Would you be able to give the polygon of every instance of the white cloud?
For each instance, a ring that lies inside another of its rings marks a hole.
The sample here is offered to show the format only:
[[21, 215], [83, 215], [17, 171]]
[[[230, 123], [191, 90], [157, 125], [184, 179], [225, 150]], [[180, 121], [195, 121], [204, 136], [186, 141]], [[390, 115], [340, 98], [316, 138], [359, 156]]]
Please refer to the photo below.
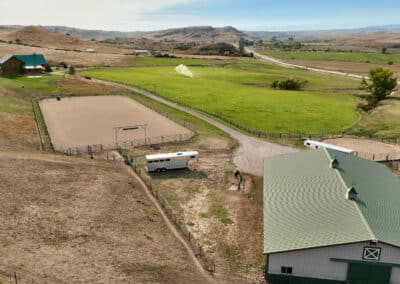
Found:
[[[0, 12], [1, 10], [0, 24], [43, 25], [63, 25], [96, 29], [96, 28], [107, 29], [129, 30], [129, 31], [146, 29], [161, 28], [166, 26], [173, 26], [181, 23], [180, 17], [167, 17], [167, 22], [160, 17], [155, 17], [151, 12], [161, 11], [176, 5], [193, 3], [200, 0], [34, 0], [0, 0]], [[150, 18], [144, 18], [143, 15], [149, 15]]]

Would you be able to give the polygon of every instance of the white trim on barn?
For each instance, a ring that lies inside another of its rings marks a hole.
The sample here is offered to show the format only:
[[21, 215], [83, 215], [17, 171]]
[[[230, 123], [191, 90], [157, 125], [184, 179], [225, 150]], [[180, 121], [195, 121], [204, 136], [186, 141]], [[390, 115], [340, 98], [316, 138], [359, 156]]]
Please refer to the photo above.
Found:
[[[373, 247], [382, 249], [378, 258], [372, 262], [378, 262], [382, 264], [398, 264], [392, 268], [392, 272], [390, 284], [400, 284], [400, 248], [381, 243], [373, 244], [369, 242], [362, 242], [353, 244], [326, 247], [270, 254], [268, 258], [268, 274], [283, 275], [281, 272], [282, 267], [291, 267], [294, 275], [298, 277], [343, 281], [347, 281], [348, 265], [347, 261], [361, 261], [368, 263], [363, 257], [365, 248], [369, 248]], [[334, 261], [337, 260], [344, 260], [342, 261]]]

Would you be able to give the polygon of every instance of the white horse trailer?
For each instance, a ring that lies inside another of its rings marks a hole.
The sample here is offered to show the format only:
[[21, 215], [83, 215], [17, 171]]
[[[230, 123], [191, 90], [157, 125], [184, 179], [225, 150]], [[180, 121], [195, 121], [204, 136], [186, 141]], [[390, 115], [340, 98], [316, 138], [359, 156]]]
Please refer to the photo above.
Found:
[[164, 172], [168, 170], [179, 169], [183, 169], [188, 167], [188, 164], [191, 159], [195, 159], [198, 155], [198, 151], [191, 151], [189, 152], [182, 152], [162, 154], [151, 155], [147, 155], [146, 158], [147, 164], [147, 168], [148, 172]]
[[320, 142], [311, 140], [306, 140], [304, 143], [305, 146], [311, 149], [318, 149], [325, 148], [334, 150], [342, 152], [349, 154], [352, 154], [354, 151], [351, 149], [345, 148], [330, 144]]

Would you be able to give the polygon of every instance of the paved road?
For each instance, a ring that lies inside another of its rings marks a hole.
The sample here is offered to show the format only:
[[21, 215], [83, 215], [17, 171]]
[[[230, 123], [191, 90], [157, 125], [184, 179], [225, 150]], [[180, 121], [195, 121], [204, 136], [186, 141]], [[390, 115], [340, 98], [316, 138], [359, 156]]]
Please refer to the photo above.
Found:
[[238, 141], [239, 145], [234, 154], [233, 163], [243, 172], [259, 176], [263, 176], [263, 158], [281, 154], [296, 152], [298, 151], [297, 149], [268, 142], [249, 136], [231, 128], [222, 123], [189, 108], [182, 106], [159, 97], [151, 93], [132, 86], [128, 86], [111, 82], [108, 82], [100, 80], [95, 80], [98, 82], [109, 84], [125, 88], [150, 98], [154, 100], [179, 110], [190, 114], [209, 123], [214, 126], [227, 133], [234, 139]]

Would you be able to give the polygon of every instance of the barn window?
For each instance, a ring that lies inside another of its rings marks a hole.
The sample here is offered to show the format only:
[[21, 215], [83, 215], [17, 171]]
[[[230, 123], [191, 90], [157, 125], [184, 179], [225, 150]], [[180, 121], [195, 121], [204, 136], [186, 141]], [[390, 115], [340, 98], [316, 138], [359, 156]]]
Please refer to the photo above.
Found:
[[281, 269], [281, 273], [284, 274], [292, 274], [293, 272], [293, 268], [291, 267], [282, 266]]
[[364, 250], [363, 255], [363, 259], [366, 260], [379, 261], [381, 256], [381, 248], [367, 247], [365, 247]]

